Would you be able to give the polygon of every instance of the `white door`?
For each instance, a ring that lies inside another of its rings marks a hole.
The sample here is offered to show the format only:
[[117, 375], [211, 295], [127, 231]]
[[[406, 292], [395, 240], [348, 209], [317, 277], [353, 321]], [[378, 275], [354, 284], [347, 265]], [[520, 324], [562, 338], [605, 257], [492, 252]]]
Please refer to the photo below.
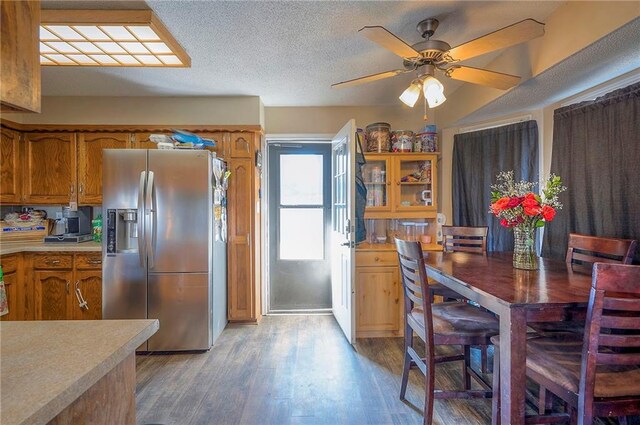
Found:
[[350, 344], [355, 343], [355, 296], [354, 292], [355, 262], [355, 139], [356, 127], [355, 120], [351, 119], [332, 140], [332, 184], [331, 251], [332, 311]]

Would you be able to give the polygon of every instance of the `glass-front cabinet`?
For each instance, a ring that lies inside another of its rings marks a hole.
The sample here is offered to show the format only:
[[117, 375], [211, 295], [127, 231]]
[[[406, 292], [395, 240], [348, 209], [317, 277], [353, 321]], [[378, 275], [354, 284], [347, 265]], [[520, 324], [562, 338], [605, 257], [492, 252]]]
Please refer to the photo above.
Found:
[[390, 193], [389, 189], [391, 185], [390, 177], [390, 170], [391, 160], [389, 156], [376, 155], [375, 157], [367, 157], [367, 161], [362, 170], [364, 183], [367, 189], [366, 210], [373, 212], [373, 211], [382, 212], [391, 210]]
[[421, 212], [430, 211], [436, 212], [435, 192], [434, 188], [436, 187], [435, 156], [416, 155], [412, 158], [406, 158], [399, 155], [394, 157], [395, 183], [397, 190], [395, 191], [396, 197], [394, 201], [394, 209], [399, 212], [406, 211], [419, 211]]
[[367, 196], [365, 218], [435, 218], [437, 210], [437, 154], [415, 154], [411, 153], [381, 154], [370, 153], [365, 155], [367, 161], [363, 168], [363, 179], [367, 189]]

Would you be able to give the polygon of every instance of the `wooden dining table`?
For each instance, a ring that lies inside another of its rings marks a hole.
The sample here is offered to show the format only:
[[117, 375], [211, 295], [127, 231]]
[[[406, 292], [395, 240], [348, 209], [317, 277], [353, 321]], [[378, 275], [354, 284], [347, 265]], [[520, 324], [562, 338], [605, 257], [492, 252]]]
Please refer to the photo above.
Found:
[[500, 330], [501, 424], [521, 425], [525, 422], [526, 346], [527, 323], [561, 321], [583, 317], [588, 303], [591, 284], [591, 269], [578, 269], [562, 261], [540, 258], [540, 268], [534, 271], [515, 269], [512, 264], [512, 253], [490, 253], [485, 255], [460, 252], [425, 252], [425, 261], [428, 278], [444, 285], [499, 316]]

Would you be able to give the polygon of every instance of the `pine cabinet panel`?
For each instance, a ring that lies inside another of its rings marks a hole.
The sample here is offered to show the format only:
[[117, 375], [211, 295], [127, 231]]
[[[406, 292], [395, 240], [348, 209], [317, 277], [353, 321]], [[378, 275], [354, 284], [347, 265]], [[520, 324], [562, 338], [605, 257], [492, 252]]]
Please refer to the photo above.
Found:
[[5, 204], [19, 204], [22, 200], [21, 175], [20, 168], [20, 134], [10, 129], [2, 128], [0, 131], [1, 140], [0, 141], [0, 203]]
[[401, 297], [399, 274], [397, 267], [357, 267], [355, 280], [356, 288], [356, 330], [358, 337], [399, 335], [401, 328]]
[[65, 204], [71, 201], [77, 201], [76, 184], [76, 140], [74, 134], [62, 133], [27, 133], [24, 138], [24, 156], [23, 185], [24, 203], [39, 204]]
[[73, 318], [72, 309], [71, 287], [73, 278], [73, 271], [47, 270], [37, 270], [33, 272], [35, 299], [35, 315], [36, 320], [66, 320]]
[[247, 321], [257, 319], [256, 314], [251, 236], [253, 217], [252, 186], [253, 177], [252, 160], [235, 160], [228, 163], [231, 174], [229, 181], [228, 198], [228, 280], [228, 298], [229, 320]]
[[164, 133], [151, 133], [145, 132], [143, 133], [134, 133], [132, 136], [132, 148], [137, 149], [157, 149], [157, 144], [150, 141], [150, 134], [166, 134]]
[[131, 147], [131, 137], [130, 133], [78, 133], [78, 203], [85, 205], [98, 205], [102, 203], [102, 149], [125, 149]]
[[0, 89], [1, 111], [19, 111], [40, 112], [41, 102], [41, 73], [39, 47], [40, 0], [30, 0], [28, 1], [0, 1], [0, 37], [2, 41], [0, 51]]
[[217, 158], [225, 158], [229, 156], [226, 153], [227, 141], [229, 137], [229, 133], [221, 132], [207, 132], [203, 133], [197, 133], [200, 137], [212, 140], [215, 142], [216, 146], [212, 147], [207, 147], [207, 149], [216, 153]]
[[[73, 304], [73, 318], [76, 320], [98, 320], [102, 319], [102, 276], [101, 271], [82, 271], [76, 270], [75, 278]], [[80, 299], [86, 301], [87, 305], [83, 308], [80, 304]]]

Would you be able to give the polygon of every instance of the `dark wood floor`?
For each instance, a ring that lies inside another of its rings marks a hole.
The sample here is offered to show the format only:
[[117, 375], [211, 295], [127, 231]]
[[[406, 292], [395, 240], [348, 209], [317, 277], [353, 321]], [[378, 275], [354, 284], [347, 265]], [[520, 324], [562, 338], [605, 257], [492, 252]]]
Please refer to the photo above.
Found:
[[[243, 325], [229, 325], [209, 353], [197, 354], [159, 355], [137, 356], [137, 404], [139, 424], [244, 424], [248, 425], [325, 424], [422, 424], [423, 393], [420, 371], [412, 371], [407, 397], [411, 404], [405, 404], [398, 399], [403, 350], [401, 338], [358, 339], [357, 352], [347, 343], [333, 316], [267, 316], [259, 326]], [[446, 425], [489, 424], [491, 419], [491, 400], [436, 400], [433, 423]], [[437, 367], [436, 388], [461, 388], [460, 367], [457, 362]]]

